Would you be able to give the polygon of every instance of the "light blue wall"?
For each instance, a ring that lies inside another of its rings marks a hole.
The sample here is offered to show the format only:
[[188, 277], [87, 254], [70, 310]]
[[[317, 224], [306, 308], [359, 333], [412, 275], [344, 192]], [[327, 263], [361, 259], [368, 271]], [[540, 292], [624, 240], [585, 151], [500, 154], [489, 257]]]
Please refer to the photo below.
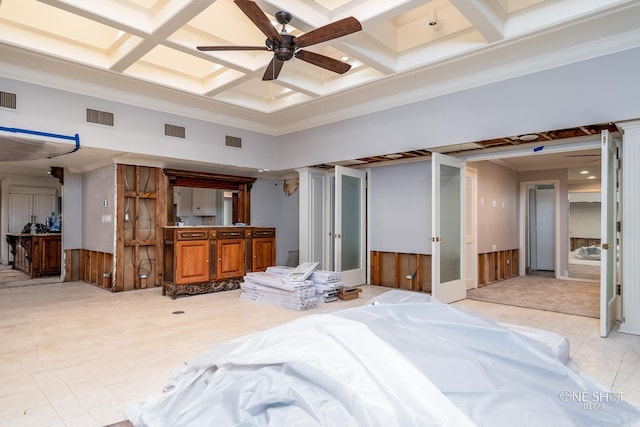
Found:
[[640, 85], [637, 77], [640, 70], [640, 47], [536, 73], [405, 105], [323, 126], [285, 135], [280, 138], [281, 166], [293, 168], [404, 151], [472, 142], [515, 135], [631, 119], [640, 118]]
[[66, 169], [64, 172], [64, 185], [62, 185], [62, 212], [61, 212], [63, 224], [62, 229], [62, 238], [63, 250], [68, 249], [76, 249], [82, 247], [82, 235], [83, 229], [82, 225], [83, 187], [83, 178], [82, 174], [72, 173]]
[[376, 251], [397, 252], [431, 254], [431, 161], [423, 161], [414, 163], [376, 167], [371, 169], [368, 176], [369, 214], [369, 222], [371, 240], [370, 249]]
[[299, 198], [298, 191], [287, 197], [283, 190], [283, 181], [271, 179], [257, 179], [251, 190], [251, 226], [276, 227], [276, 264], [285, 266], [289, 251], [298, 250], [298, 218]]
[[[115, 254], [115, 214], [116, 210], [115, 187], [116, 165], [112, 164], [83, 174], [82, 191], [82, 221], [76, 225], [82, 227], [82, 248], [89, 250]], [[64, 227], [74, 226], [65, 220]], [[107, 200], [107, 206], [103, 207], [103, 200]], [[111, 216], [108, 222], [106, 216]]]
[[519, 192], [516, 172], [506, 167], [487, 161], [469, 163], [468, 165], [477, 169], [477, 212], [478, 230], [477, 234], [478, 248], [478, 253], [484, 253], [496, 251], [518, 249], [518, 196]]

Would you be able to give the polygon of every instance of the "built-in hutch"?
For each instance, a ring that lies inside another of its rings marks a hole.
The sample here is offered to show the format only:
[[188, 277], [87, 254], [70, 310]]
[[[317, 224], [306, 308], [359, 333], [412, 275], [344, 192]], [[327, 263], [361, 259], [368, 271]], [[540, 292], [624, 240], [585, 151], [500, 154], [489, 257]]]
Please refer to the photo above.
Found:
[[228, 227], [220, 226], [176, 227], [163, 227], [164, 243], [164, 260], [163, 295], [170, 294], [173, 299], [182, 294], [195, 294], [237, 289], [246, 272], [261, 271], [275, 264], [275, 228], [269, 228], [238, 226]]

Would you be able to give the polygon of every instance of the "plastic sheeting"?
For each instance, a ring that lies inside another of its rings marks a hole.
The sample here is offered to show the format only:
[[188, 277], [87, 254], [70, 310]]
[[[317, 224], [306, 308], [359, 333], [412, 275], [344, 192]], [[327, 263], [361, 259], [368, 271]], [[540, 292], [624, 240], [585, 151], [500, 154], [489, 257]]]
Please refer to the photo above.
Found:
[[526, 335], [459, 308], [438, 303], [425, 295], [392, 291], [372, 300], [367, 306], [327, 314], [311, 315], [284, 325], [217, 345], [190, 361], [172, 377], [164, 393], [127, 410], [127, 418], [136, 426], [425, 426], [433, 425], [536, 426], [570, 426], [639, 425], [640, 411], [625, 403], [621, 395], [607, 392], [563, 363], [549, 337], [528, 328]]

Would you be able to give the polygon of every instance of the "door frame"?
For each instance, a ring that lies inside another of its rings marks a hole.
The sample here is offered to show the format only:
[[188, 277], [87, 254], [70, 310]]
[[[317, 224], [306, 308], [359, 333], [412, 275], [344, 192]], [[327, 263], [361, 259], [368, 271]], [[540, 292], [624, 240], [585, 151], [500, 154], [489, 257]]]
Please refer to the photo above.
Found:
[[[467, 290], [478, 288], [478, 249], [477, 237], [478, 209], [477, 203], [478, 187], [478, 172], [476, 168], [467, 165], [465, 174], [465, 178], [471, 178], [472, 185], [470, 189], [467, 182], [466, 194], [471, 200], [467, 199], [467, 204], [465, 207], [466, 215], [471, 215], [471, 230], [466, 230], [465, 236], [465, 240], [471, 236], [471, 260], [467, 260], [465, 267], [466, 272], [471, 273], [471, 277], [465, 273], [465, 279], [467, 282]], [[469, 189], [473, 192], [469, 195]], [[468, 282], [470, 278], [471, 283]], [[469, 243], [465, 241], [465, 244]]]

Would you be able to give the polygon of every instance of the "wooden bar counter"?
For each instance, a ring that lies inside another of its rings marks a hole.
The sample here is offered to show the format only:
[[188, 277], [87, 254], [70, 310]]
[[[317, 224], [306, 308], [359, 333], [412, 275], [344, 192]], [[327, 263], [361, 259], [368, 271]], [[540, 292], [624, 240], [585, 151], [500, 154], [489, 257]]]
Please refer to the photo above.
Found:
[[44, 233], [38, 234], [16, 233], [8, 233], [6, 239], [10, 246], [10, 251], [14, 258], [13, 268], [23, 271], [32, 278], [38, 278], [43, 276], [56, 275], [61, 275], [61, 237], [60, 233]]
[[261, 271], [275, 264], [275, 228], [268, 228], [245, 226], [193, 226], [177, 227], [163, 227], [164, 252], [163, 296], [168, 292], [174, 300], [179, 294], [195, 294], [237, 289], [246, 272]]

